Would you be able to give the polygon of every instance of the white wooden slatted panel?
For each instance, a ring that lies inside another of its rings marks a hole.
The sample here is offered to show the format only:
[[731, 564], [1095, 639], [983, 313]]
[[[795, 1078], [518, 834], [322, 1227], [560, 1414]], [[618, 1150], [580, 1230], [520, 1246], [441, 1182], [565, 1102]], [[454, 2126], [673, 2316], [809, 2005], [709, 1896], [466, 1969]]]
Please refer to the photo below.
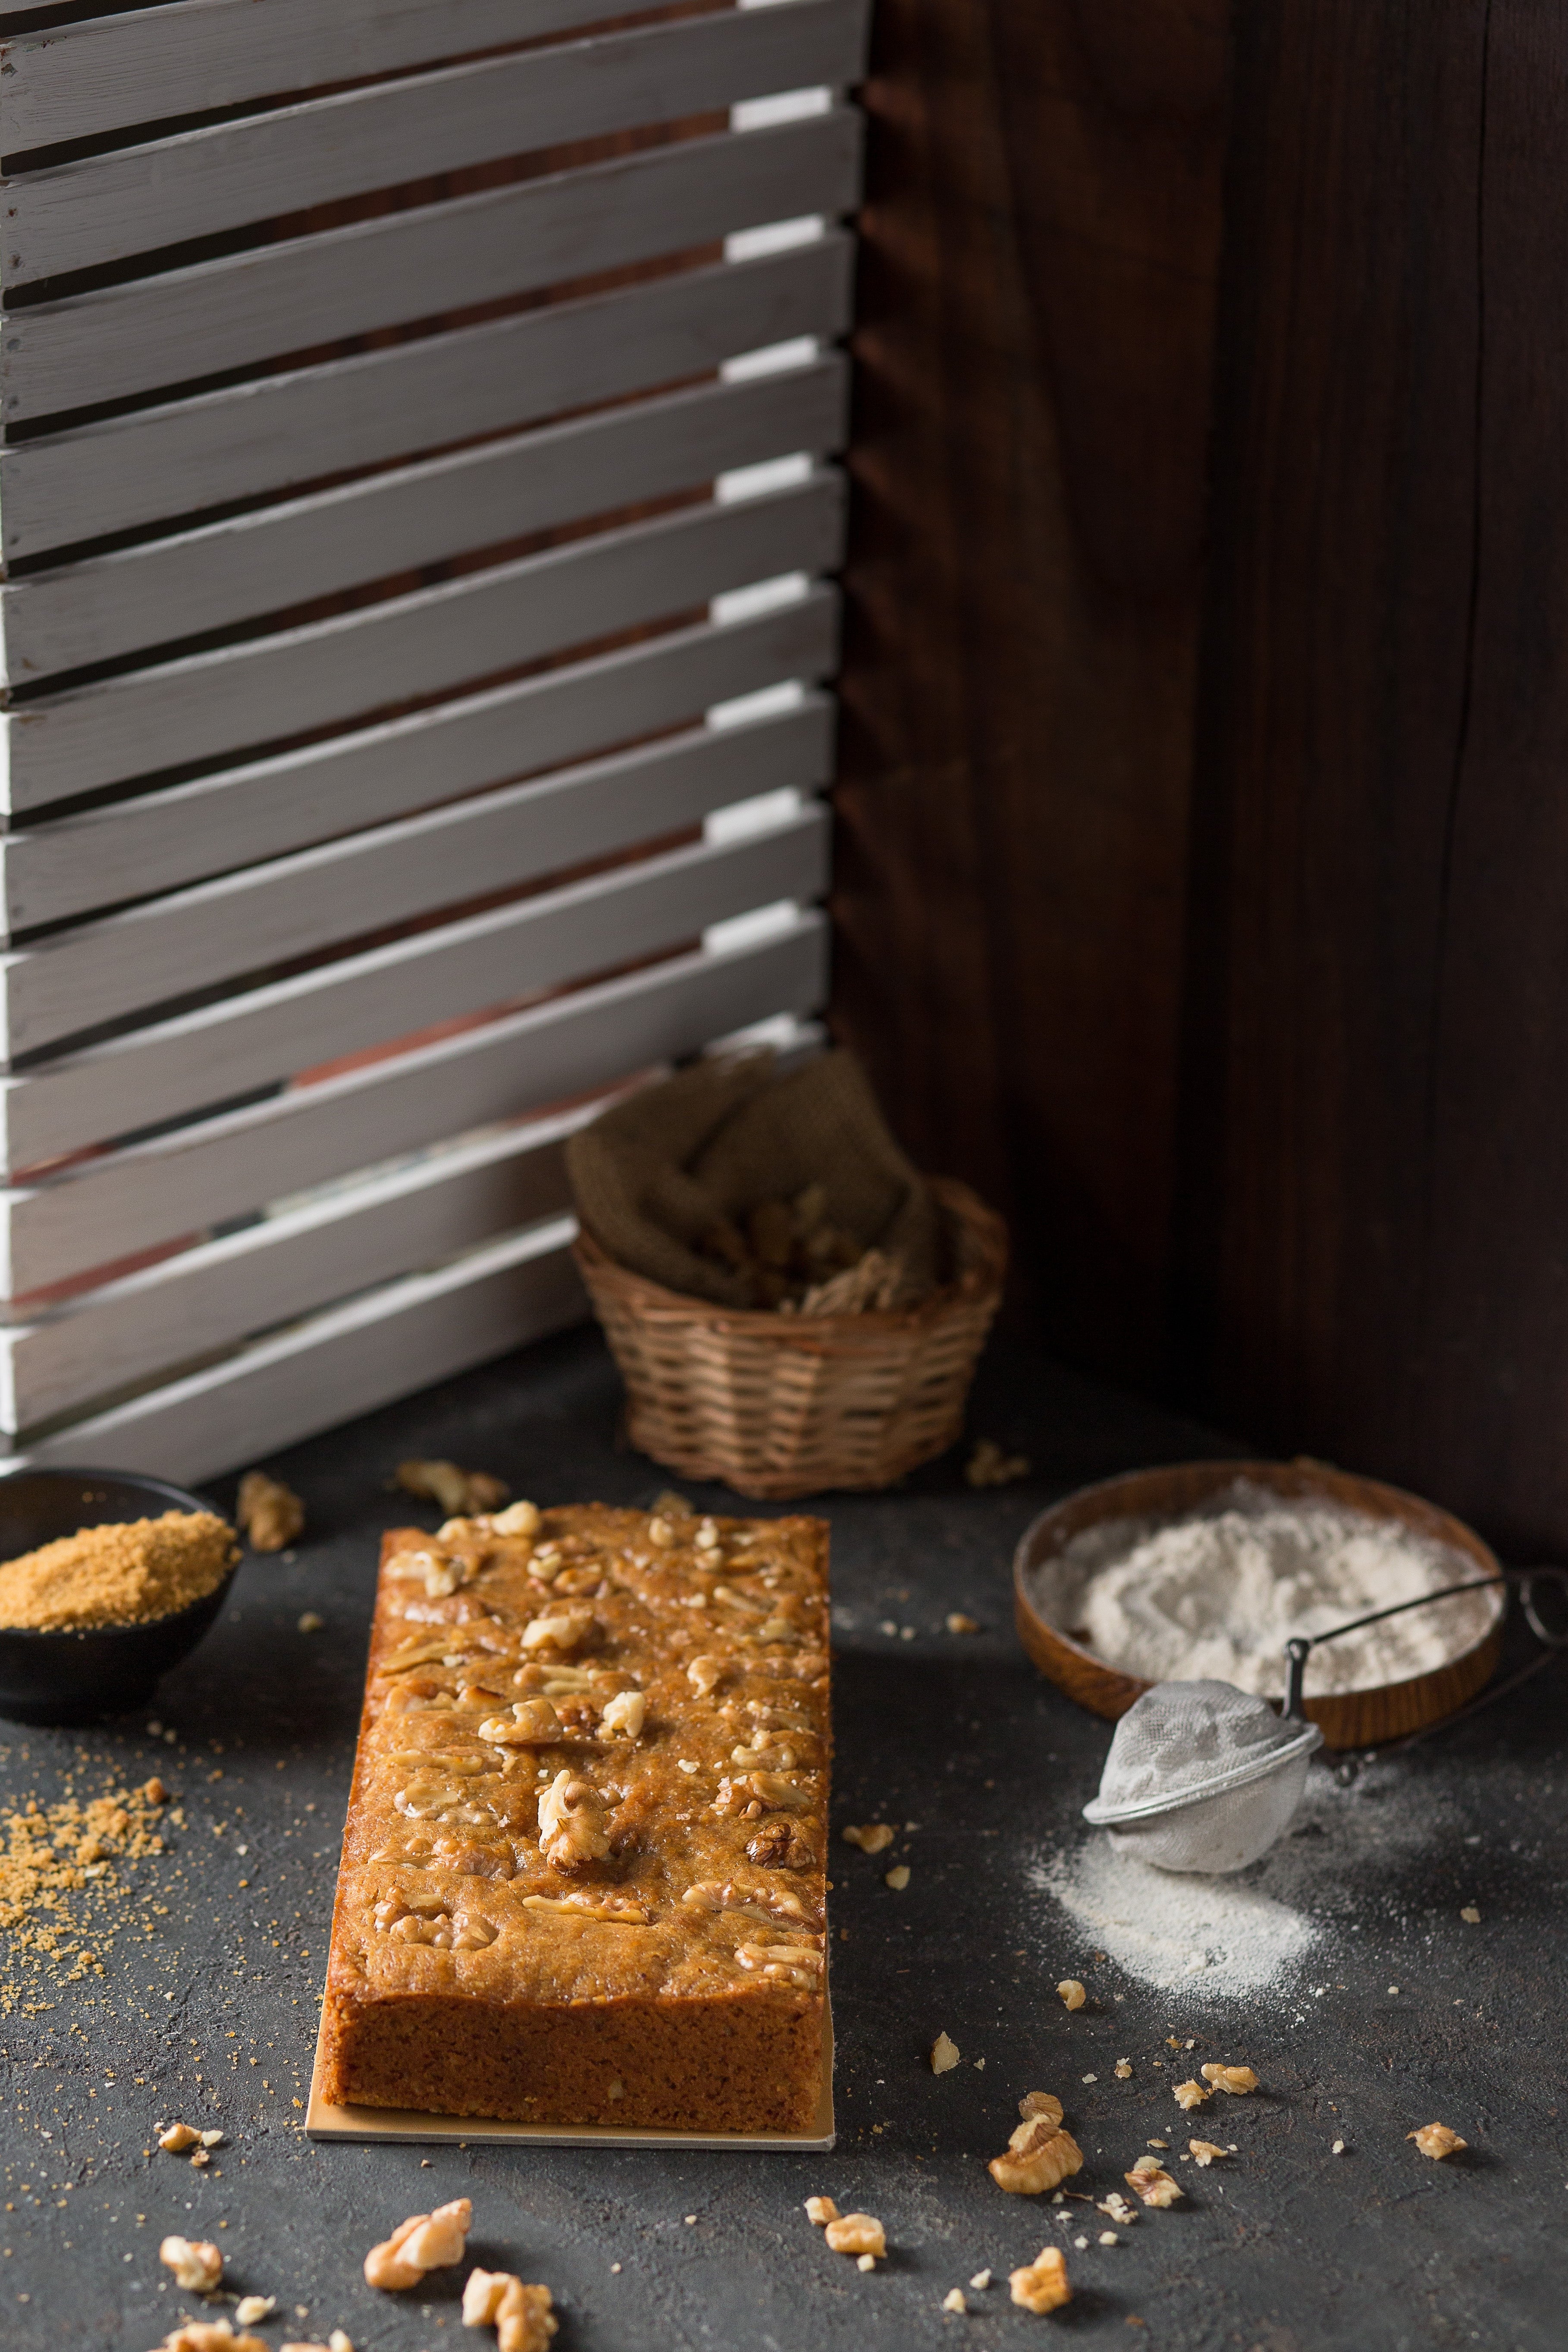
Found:
[[6, 1296], [26, 1296], [95, 1265], [122, 1259], [409, 1150], [694, 1051], [716, 1036], [781, 1012], [805, 1014], [822, 1003], [826, 978], [826, 921], [811, 909], [758, 945], [693, 952], [558, 997], [489, 1024], [235, 1110], [201, 1119], [0, 1194], [0, 1266]]
[[132, 1467], [188, 1484], [257, 1457], [583, 1318], [586, 1306], [570, 1254], [573, 1222], [563, 1218], [492, 1244], [435, 1273], [406, 1277], [243, 1349], [228, 1360], [29, 1443], [16, 1461]]
[[0, 716], [4, 806], [20, 814], [68, 795], [353, 719], [380, 707], [430, 695], [701, 604], [727, 590], [786, 573], [820, 572], [837, 562], [842, 541], [844, 482], [828, 471], [795, 488], [736, 504], [694, 506], [647, 523], [609, 530], [328, 621], [15, 704]]
[[476, 305], [694, 247], [749, 226], [813, 214], [843, 214], [856, 203], [861, 137], [858, 113], [841, 109], [774, 128], [684, 141], [521, 184], [16, 310], [0, 346], [5, 416], [16, 422], [143, 393], [430, 315]]
[[[837, 661], [838, 596], [824, 584], [797, 600], [749, 619], [682, 630], [308, 748], [0, 837], [0, 921], [6, 936], [277, 856], [330, 834], [342, 835], [587, 753], [601, 743], [631, 741], [778, 682], [825, 679]], [[570, 823], [552, 841], [561, 866], [592, 848]], [[535, 803], [540, 813], [566, 810], [547, 795]]]
[[709, 813], [752, 796], [791, 788], [812, 793], [831, 775], [835, 709], [826, 697], [813, 693], [796, 708], [737, 728], [689, 730], [612, 757], [256, 866], [54, 936], [0, 958], [0, 990], [13, 1056], [22, 1056], [228, 981], [506, 889], [698, 823]]
[[[193, 115], [246, 101], [388, 73], [584, 26], [617, 13], [605, 0], [179, 0], [179, 4], [12, 34], [0, 49], [0, 154], [7, 155], [132, 126]], [[13, 27], [39, 13], [36, 5], [0, 5], [0, 28]]]
[[6, 563], [50, 551], [497, 432], [708, 372], [730, 356], [807, 336], [832, 338], [848, 330], [853, 245], [844, 231], [829, 230], [821, 239], [750, 260], [705, 266], [515, 316], [124, 414], [108, 420], [0, 446], [0, 525]]
[[0, 1330], [0, 1428], [14, 1433], [163, 1372], [378, 1284], [427, 1267], [572, 1207], [562, 1144], [594, 1111], [589, 1108], [489, 1137], [343, 1190], [169, 1259], [78, 1299], [47, 1318]]
[[103, 556], [67, 564], [0, 587], [0, 659], [10, 683], [24, 684], [280, 611], [298, 601], [302, 583], [315, 598], [711, 481], [717, 474], [791, 451], [823, 457], [844, 443], [848, 375], [843, 355], [831, 353], [807, 364], [742, 383], [721, 382], [627, 404]]
[[[500, 1005], [677, 946], [710, 926], [774, 901], [814, 899], [826, 885], [827, 820], [815, 805], [768, 831], [728, 844], [684, 847], [242, 993], [9, 1076], [3, 1083], [14, 1116], [49, 1136], [43, 1155], [74, 1150], [242, 1094], [326, 1060], [356, 1053], [451, 1018]], [[29, 1113], [16, 1104], [22, 1093], [37, 1098]]]
[[658, 24], [412, 76], [12, 176], [5, 184], [0, 286], [7, 287], [94, 268], [374, 190], [627, 129], [689, 118], [784, 89], [850, 84], [862, 74], [869, 0], [782, 0], [782, 4]]

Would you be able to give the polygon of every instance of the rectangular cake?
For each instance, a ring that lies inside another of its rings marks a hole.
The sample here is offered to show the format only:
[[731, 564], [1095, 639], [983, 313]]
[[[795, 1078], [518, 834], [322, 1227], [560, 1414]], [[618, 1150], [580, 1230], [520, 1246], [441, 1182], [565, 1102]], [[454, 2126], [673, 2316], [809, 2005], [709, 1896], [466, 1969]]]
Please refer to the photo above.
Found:
[[805, 1516], [753, 1521], [581, 1506], [539, 1511], [525, 1502], [493, 1515], [448, 1521], [435, 1538], [407, 1528], [384, 1536], [360, 1738], [347, 1816], [325, 1995], [322, 2091], [333, 2102], [552, 2124], [763, 2133], [808, 2129], [818, 2106], [826, 1988], [825, 1870], [830, 1748], [826, 1525]]

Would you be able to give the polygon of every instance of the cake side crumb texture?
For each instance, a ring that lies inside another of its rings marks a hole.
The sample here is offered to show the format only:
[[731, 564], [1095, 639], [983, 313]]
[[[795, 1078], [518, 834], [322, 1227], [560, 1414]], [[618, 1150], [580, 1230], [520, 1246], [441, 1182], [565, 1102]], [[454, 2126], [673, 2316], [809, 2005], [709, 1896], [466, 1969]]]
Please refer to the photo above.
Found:
[[825, 1864], [830, 1753], [826, 1525], [817, 1519], [681, 1519], [587, 1505], [533, 1513], [511, 1510], [386, 1535], [329, 1959], [321, 2087], [331, 2102], [570, 2126], [773, 2133], [809, 2129], [818, 2109], [826, 1983]]

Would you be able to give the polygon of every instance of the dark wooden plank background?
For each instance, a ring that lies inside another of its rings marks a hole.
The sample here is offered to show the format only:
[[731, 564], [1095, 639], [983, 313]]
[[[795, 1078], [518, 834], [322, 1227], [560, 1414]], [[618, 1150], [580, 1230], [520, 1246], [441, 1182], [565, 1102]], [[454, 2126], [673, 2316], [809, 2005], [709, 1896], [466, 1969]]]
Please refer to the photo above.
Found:
[[1213, 1411], [1261, 1445], [1324, 1454], [1436, 1494], [1521, 1550], [1568, 1544], [1568, 20], [1547, 0], [1324, 0], [1310, 10], [1157, 0], [1037, 0], [1034, 9], [883, 0], [873, 86], [838, 895], [837, 1026], [866, 1053], [899, 1127], [924, 1161], [968, 1174], [1014, 1217], [1033, 1312], [1064, 1353]]

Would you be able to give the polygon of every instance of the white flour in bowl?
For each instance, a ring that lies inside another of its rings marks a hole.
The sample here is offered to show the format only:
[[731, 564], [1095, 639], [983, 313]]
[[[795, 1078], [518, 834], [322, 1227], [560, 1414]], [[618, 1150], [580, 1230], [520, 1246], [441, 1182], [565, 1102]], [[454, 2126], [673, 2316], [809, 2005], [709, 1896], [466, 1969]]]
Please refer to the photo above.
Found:
[[[1201, 1508], [1164, 1523], [1123, 1518], [1087, 1529], [1068, 1545], [1063, 1564], [1084, 1578], [1068, 1629], [1108, 1663], [1147, 1680], [1215, 1678], [1263, 1696], [1281, 1696], [1285, 1688], [1284, 1643], [1294, 1634], [1316, 1635], [1348, 1619], [1429, 1593], [1482, 1573], [1468, 1556], [1387, 1520], [1321, 1500], [1292, 1501], [1240, 1480]], [[1408, 1679], [1441, 1665], [1482, 1640], [1498, 1613], [1497, 1593], [1479, 1591], [1364, 1629], [1312, 1652], [1308, 1669], [1308, 1694], [1346, 1692]]]

